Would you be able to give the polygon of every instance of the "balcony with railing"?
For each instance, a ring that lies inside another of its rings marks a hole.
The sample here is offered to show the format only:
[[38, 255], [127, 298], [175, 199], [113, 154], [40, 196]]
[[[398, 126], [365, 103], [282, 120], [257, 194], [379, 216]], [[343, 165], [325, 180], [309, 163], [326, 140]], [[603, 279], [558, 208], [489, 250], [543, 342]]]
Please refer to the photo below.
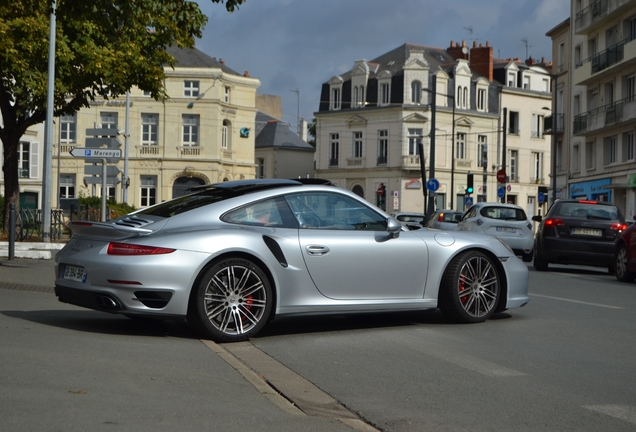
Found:
[[624, 122], [632, 120], [636, 120], [636, 96], [631, 96], [621, 100], [589, 111], [581, 114], [574, 117], [573, 126], [573, 131], [574, 135], [582, 135], [596, 131], [606, 127], [615, 125]]
[[352, 158], [348, 158], [347, 161], [347, 166], [350, 167], [362, 168], [364, 166], [364, 162], [363, 158], [358, 157], [354, 157]]
[[149, 157], [161, 157], [161, 150], [160, 146], [156, 145], [137, 145], [136, 148], [138, 157], [148, 158]]
[[629, 37], [586, 59], [575, 65], [574, 76], [573, 75], [574, 83], [580, 85], [588, 85], [592, 80], [596, 80], [603, 76], [603, 72], [613, 73], [613, 69], [615, 65], [630, 66], [636, 63], [636, 34]]
[[580, 35], [585, 34], [590, 34], [617, 17], [624, 14], [625, 10], [631, 7], [632, 0], [598, 0], [591, 2], [589, 6], [577, 13], [575, 17], [575, 33]]
[[556, 133], [564, 133], [564, 114], [557, 114], [555, 115], [551, 115], [544, 118], [544, 129], [543, 133], [547, 135], [551, 135], [553, 131], [553, 123], [556, 118]]
[[420, 169], [420, 156], [418, 155], [406, 155], [402, 157], [402, 165], [404, 169]]
[[196, 157], [201, 156], [201, 147], [199, 146], [180, 146], [176, 148], [180, 157]]

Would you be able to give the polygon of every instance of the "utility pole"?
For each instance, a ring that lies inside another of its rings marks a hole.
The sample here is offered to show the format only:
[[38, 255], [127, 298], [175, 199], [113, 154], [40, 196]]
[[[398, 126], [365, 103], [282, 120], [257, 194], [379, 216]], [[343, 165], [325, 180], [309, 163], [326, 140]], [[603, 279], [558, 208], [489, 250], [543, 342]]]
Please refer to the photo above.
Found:
[[[435, 141], [436, 119], [436, 88], [437, 76], [432, 74], [431, 81], [431, 123], [429, 136], [430, 140], [429, 174], [429, 179], [435, 179]], [[431, 192], [428, 197], [427, 221], [432, 216], [435, 210], [434, 209], [435, 198]], [[422, 187], [426, 187], [425, 183]]]
[[51, 238], [51, 210], [52, 180], [52, 147], [54, 100], [55, 55], [56, 37], [56, 4], [53, 0], [50, 18], [49, 51], [48, 64], [47, 99], [46, 119], [45, 124], [43, 175], [42, 184], [42, 219], [43, 223], [42, 236], [43, 242], [50, 242]]

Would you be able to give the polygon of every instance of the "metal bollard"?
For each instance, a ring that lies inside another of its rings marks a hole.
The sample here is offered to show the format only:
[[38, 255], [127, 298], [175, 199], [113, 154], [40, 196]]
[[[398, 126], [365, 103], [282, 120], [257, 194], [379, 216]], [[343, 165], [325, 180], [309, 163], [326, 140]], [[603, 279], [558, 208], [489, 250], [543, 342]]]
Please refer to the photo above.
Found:
[[13, 261], [15, 254], [15, 248], [16, 226], [16, 213], [15, 204], [10, 204], [9, 219], [9, 242], [8, 259]]

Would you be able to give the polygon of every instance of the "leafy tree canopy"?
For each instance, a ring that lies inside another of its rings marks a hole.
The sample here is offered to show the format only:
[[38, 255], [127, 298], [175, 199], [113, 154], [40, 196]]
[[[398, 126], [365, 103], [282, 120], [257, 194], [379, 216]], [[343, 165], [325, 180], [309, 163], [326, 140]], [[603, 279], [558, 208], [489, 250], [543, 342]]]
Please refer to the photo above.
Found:
[[[168, 46], [193, 47], [196, 38], [200, 38], [207, 19], [196, 2], [181, 0], [57, 0], [55, 7], [56, 27], [54, 116], [73, 114], [94, 99], [111, 98], [122, 95], [134, 85], [148, 92], [157, 100], [167, 97], [163, 86], [164, 66], [174, 66], [174, 58], [165, 51]], [[3, 123], [0, 127], [0, 137], [4, 148], [5, 215], [10, 202], [19, 205], [18, 166], [18, 151], [20, 138], [30, 126], [44, 121], [46, 117], [49, 40], [52, 0], [12, 0], [0, 2], [0, 111]], [[215, 3], [223, 3], [228, 12], [232, 12], [247, 0], [209, 0]]]

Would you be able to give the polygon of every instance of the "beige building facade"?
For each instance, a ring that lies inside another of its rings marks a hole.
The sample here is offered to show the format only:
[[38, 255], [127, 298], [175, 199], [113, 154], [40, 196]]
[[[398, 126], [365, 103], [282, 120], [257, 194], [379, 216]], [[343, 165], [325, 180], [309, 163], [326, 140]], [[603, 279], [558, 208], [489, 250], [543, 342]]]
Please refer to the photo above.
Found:
[[259, 79], [251, 78], [247, 72], [240, 74], [227, 67], [222, 60], [216, 60], [195, 49], [170, 49], [177, 62], [175, 68], [166, 68], [165, 88], [169, 98], [164, 101], [156, 101], [139, 89], [131, 89], [127, 116], [126, 98], [93, 101], [90, 108], [84, 108], [75, 115], [56, 119], [53, 155], [53, 206], [59, 206], [60, 199], [84, 196], [101, 196], [101, 178], [85, 174], [86, 160], [70, 155], [72, 149], [86, 147], [87, 129], [106, 128], [116, 130], [121, 143], [122, 159], [115, 164], [122, 172], [114, 179], [108, 178], [108, 197], [138, 207], [144, 207], [185, 194], [188, 188], [204, 184], [255, 177], [254, 136], [256, 90], [260, 84]]

